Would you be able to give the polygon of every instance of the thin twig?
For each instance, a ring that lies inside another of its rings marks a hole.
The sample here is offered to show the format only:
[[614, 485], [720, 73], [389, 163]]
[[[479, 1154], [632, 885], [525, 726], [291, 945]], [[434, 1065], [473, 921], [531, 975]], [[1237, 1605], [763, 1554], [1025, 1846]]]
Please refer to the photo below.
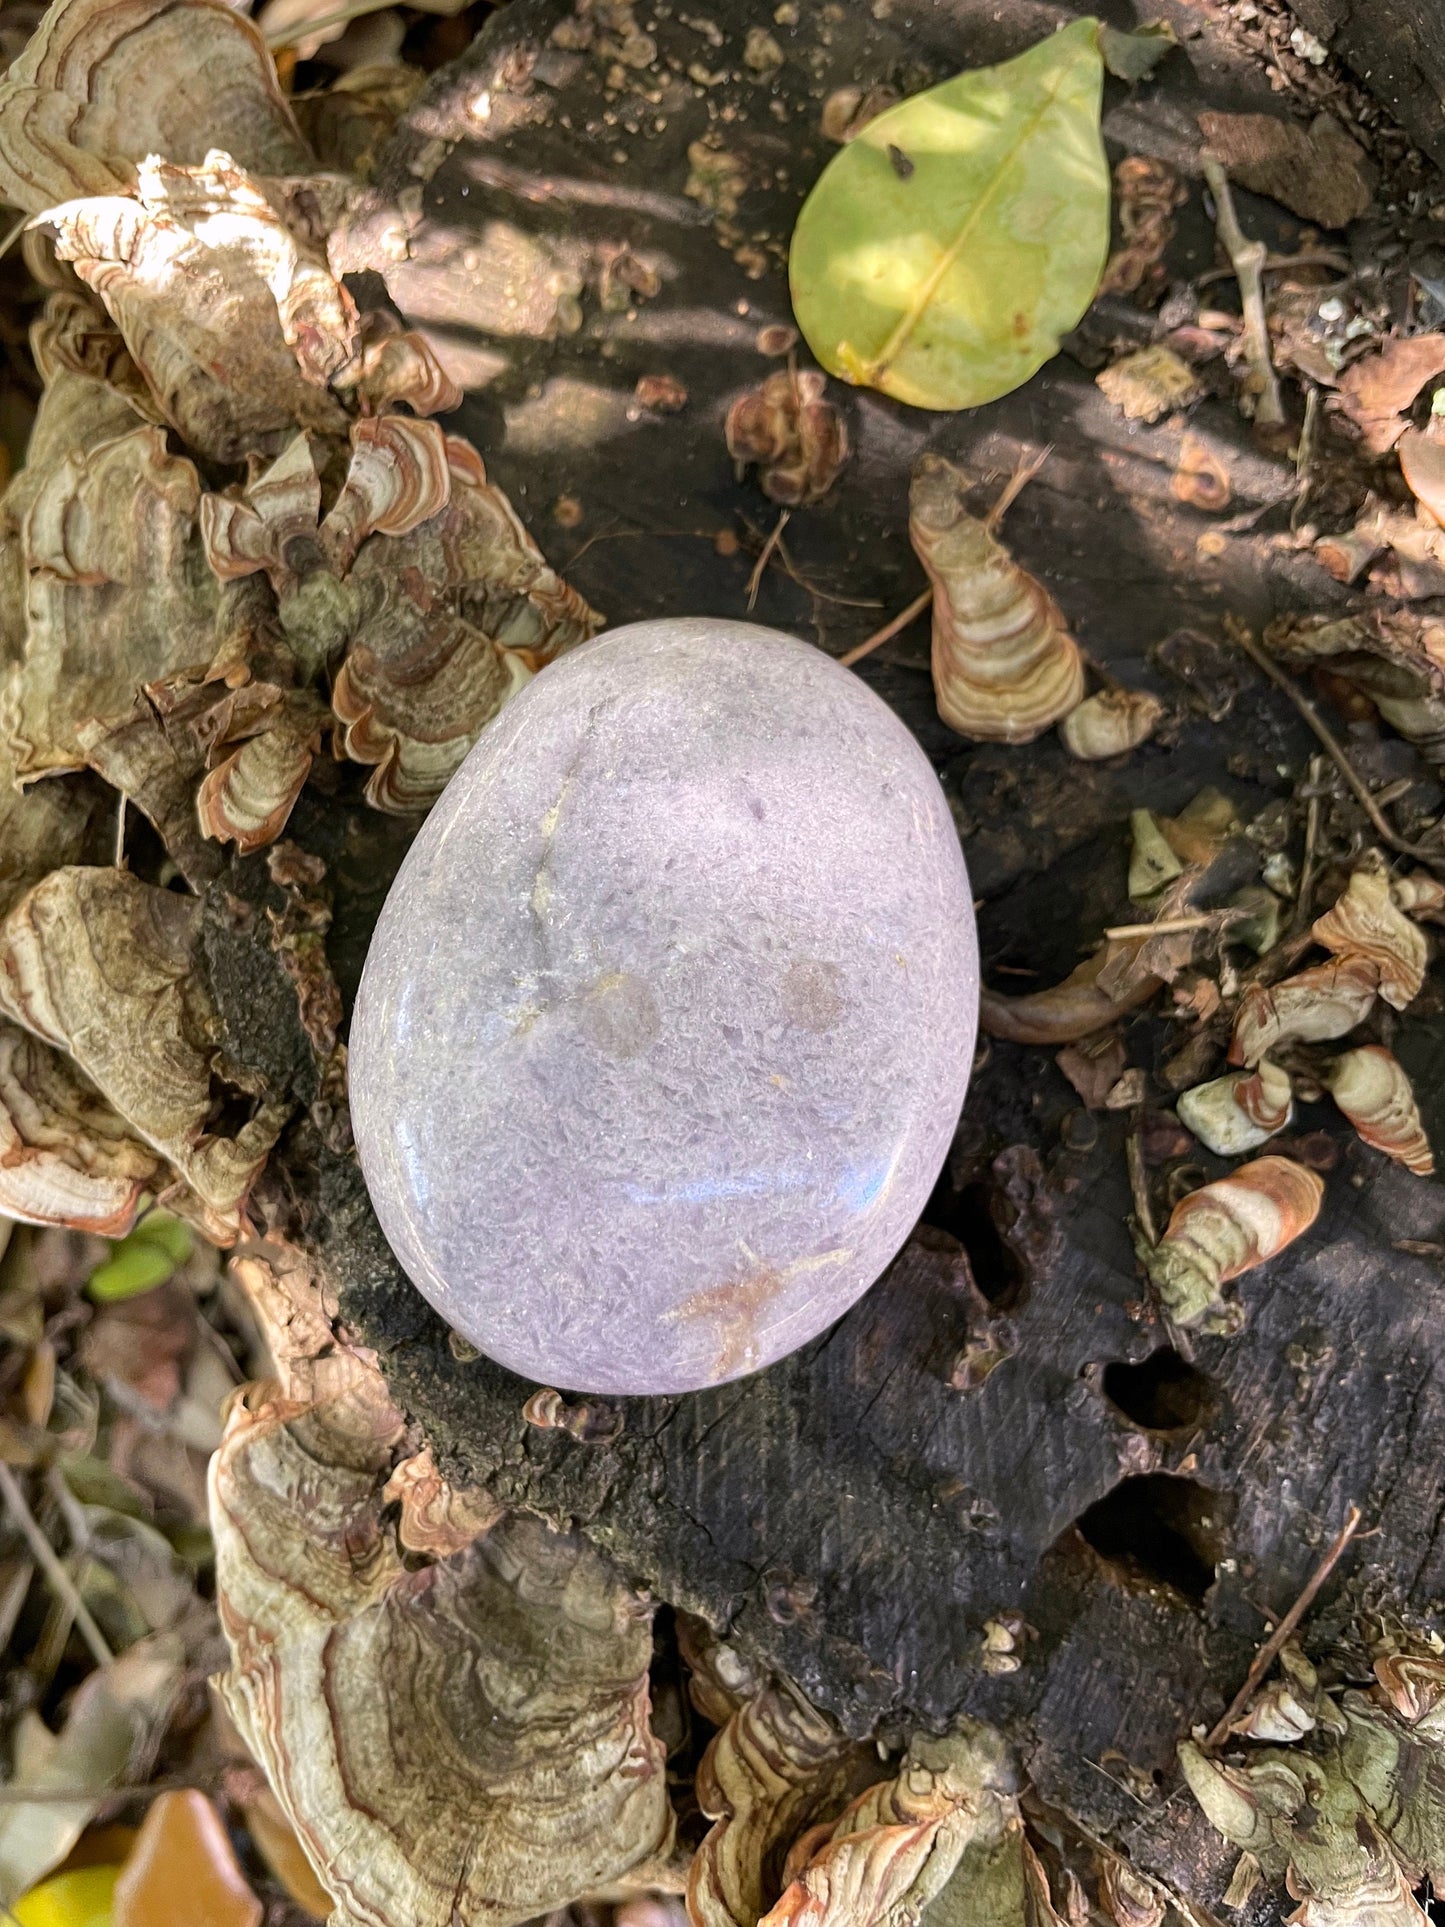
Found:
[[13, 1523], [25, 1539], [34, 1558], [57, 1596], [73, 1615], [75, 1622], [98, 1665], [109, 1666], [114, 1657], [100, 1628], [81, 1598], [70, 1576], [34, 1518], [19, 1482], [8, 1465], [0, 1459], [0, 1495]]
[[1138, 923], [1108, 928], [1102, 933], [1106, 939], [1131, 939], [1183, 933], [1206, 927], [1221, 921], [1221, 912], [1207, 911], [1151, 922]]
[[128, 799], [125, 790], [120, 790], [116, 826], [114, 857], [114, 864], [117, 869], [124, 868], [126, 836]]
[[924, 590], [897, 615], [863, 642], [838, 659], [842, 666], [852, 666], [906, 628], [928, 607], [932, 600], [933, 590], [931, 585]]
[[[1294, 255], [1267, 254], [1260, 269], [1265, 274], [1287, 271], [1295, 268], [1321, 266], [1333, 268], [1347, 280], [1354, 278], [1351, 262], [1343, 255], [1332, 250], [1306, 250]], [[1200, 289], [1232, 276], [1233, 269], [1213, 268], [1195, 277], [1193, 286]], [[1413, 281], [1409, 284], [1413, 291]]]
[[1312, 381], [1307, 386], [1305, 413], [1295, 452], [1297, 492], [1290, 516], [1290, 529], [1297, 532], [1303, 523], [1305, 510], [1313, 492], [1315, 460], [1319, 436], [1320, 391]]
[[1282, 1649], [1298, 1626], [1355, 1535], [1363, 1516], [1360, 1508], [1352, 1504], [1343, 1525], [1293, 1605], [1280, 1621], [1274, 1632], [1256, 1654], [1241, 1688], [1203, 1742], [1204, 1751], [1213, 1750], [1221, 1744], [1236, 1719], [1245, 1708]]
[[1328, 752], [1381, 839], [1398, 852], [1439, 868], [1445, 860], [1442, 852], [1411, 843], [1397, 834], [1382, 813], [1375, 799], [1353, 767], [1342, 745], [1321, 718], [1311, 702], [1288, 675], [1272, 661], [1249, 633], [1239, 625], [1230, 625], [1231, 637], [1260, 669], [1289, 699]]
[[1302, 930], [1310, 919], [1314, 867], [1322, 813], [1319, 786], [1322, 779], [1324, 758], [1313, 755], [1309, 765], [1310, 794], [1307, 809], [1305, 839], [1294, 911], [1291, 921], [1291, 930]]
[[1053, 451], [1053, 444], [1049, 443], [1031, 455], [1021, 458], [985, 519], [986, 527], [992, 534], [1001, 523], [1008, 510], [1024, 489], [1041, 471]]
[[1141, 1119], [1135, 1119], [1126, 1141], [1126, 1159], [1136, 1222], [1140, 1232], [1150, 1247], [1158, 1245], [1158, 1234], [1149, 1191], [1148, 1175], [1142, 1152]]
[[786, 574], [810, 596], [824, 602], [840, 606], [871, 609], [881, 609], [884, 605], [878, 598], [860, 598], [841, 595], [821, 589], [798, 568], [792, 557], [785, 540], [780, 534], [776, 543], [776, 555]]
[[754, 609], [763, 575], [790, 517], [791, 510], [783, 508], [767, 538], [748, 579], [746, 607], [749, 612]]
[[1242, 346], [1256, 394], [1254, 420], [1261, 426], [1281, 426], [1286, 419], [1277, 378], [1271, 358], [1262, 274], [1269, 253], [1263, 241], [1250, 241], [1240, 227], [1226, 171], [1218, 161], [1206, 158], [1202, 166], [1216, 205], [1216, 230], [1228, 255], [1239, 287], [1244, 325]]

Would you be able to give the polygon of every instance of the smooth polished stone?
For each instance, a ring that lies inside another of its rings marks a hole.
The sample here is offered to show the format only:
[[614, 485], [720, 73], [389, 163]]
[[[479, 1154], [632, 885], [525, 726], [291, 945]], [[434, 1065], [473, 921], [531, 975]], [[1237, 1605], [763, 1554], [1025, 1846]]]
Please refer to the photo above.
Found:
[[972, 1060], [979, 982], [971, 895], [954, 824], [933, 770], [906, 726], [858, 678], [806, 643], [747, 623], [699, 618], [641, 623], [603, 634], [547, 666], [486, 729], [415, 840], [377, 924], [352, 1023], [351, 1098], [361, 1164], [383, 1229], [411, 1280], [457, 1332], [519, 1374], [564, 1389], [610, 1393], [680, 1392], [739, 1376], [785, 1355], [830, 1325], [880, 1274], [919, 1218], [953, 1136]]

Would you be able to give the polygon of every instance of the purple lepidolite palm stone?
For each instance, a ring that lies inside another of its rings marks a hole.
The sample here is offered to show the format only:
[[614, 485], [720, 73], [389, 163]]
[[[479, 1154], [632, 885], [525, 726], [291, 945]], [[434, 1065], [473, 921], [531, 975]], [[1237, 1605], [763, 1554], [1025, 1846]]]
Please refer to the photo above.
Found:
[[516, 1372], [567, 1389], [617, 1393], [682, 1392], [741, 1375], [794, 1350], [834, 1321], [878, 1276], [912, 1228], [942, 1165], [963, 1100], [974, 1042], [978, 977], [971, 895], [955, 829], [934, 772], [908, 729], [859, 679], [804, 642], [747, 623], [680, 618], [605, 633], [550, 665], [486, 728], [409, 851], [374, 934], [351, 1030], [351, 1091], [361, 1163], [383, 1228], [410, 1278], [457, 1332]]

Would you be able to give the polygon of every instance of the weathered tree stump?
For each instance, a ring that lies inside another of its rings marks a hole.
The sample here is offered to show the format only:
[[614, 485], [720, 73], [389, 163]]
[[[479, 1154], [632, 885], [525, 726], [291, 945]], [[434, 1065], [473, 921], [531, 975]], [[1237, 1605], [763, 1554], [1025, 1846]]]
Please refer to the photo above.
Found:
[[[1440, 1236], [1445, 1194], [1361, 1147], [1327, 1104], [1303, 1109], [1298, 1129], [1330, 1132], [1338, 1159], [1315, 1232], [1241, 1287], [1249, 1323], [1237, 1338], [1188, 1340], [1162, 1326], [1131, 1251], [1124, 1115], [1086, 1112], [1046, 1052], [993, 1043], [978, 1068], [950, 1164], [920, 1231], [884, 1280], [827, 1336], [766, 1373], [692, 1397], [620, 1401], [621, 1435], [595, 1444], [524, 1422], [529, 1386], [482, 1358], [462, 1356], [387, 1253], [352, 1159], [304, 1127], [278, 1175], [339, 1287], [343, 1316], [450, 1470], [550, 1519], [573, 1521], [660, 1599], [702, 1615], [860, 1734], [942, 1726], [964, 1711], [999, 1722], [1020, 1745], [1036, 1793], [1203, 1905], [1216, 1904], [1234, 1859], [1177, 1786], [1175, 1742], [1232, 1696], [1271, 1615], [1287, 1607], [1354, 1501], [1374, 1533], [1348, 1553], [1315, 1624], [1341, 1628], [1361, 1603], [1428, 1618], [1445, 1588], [1438, 1467], [1445, 1452], [1445, 1385], [1433, 1340], [1445, 1307], [1439, 1259], [1398, 1247]], [[770, 370], [758, 332], [790, 320], [783, 263], [796, 207], [831, 150], [817, 130], [822, 100], [845, 81], [919, 84], [1017, 51], [1068, 13], [1032, 0], [960, 0], [914, 9], [798, 1], [770, 21], [784, 64], [761, 75], [740, 58], [757, 11], [737, 1], [635, 10], [659, 52], [650, 72], [617, 59], [627, 7], [512, 0], [460, 61], [437, 76], [392, 143], [350, 242], [353, 266], [466, 369], [470, 393], [457, 419], [554, 560], [613, 623], [671, 612], [741, 615], [752, 560], [777, 511], [731, 471], [721, 432], [727, 402]], [[1105, 300], [1066, 352], [1017, 395], [964, 416], [932, 416], [834, 385], [857, 451], [829, 499], [788, 522], [784, 561], [763, 571], [755, 615], [841, 653], [914, 595], [922, 580], [906, 539], [907, 477], [925, 446], [1002, 480], [1021, 450], [1052, 442], [1052, 457], [1009, 515], [1009, 541], [1049, 586], [1093, 655], [1174, 705], [1166, 734], [1117, 766], [1073, 763], [1053, 736], [1024, 750], [970, 745], [937, 721], [920, 624], [860, 670], [917, 731], [952, 800], [979, 899], [985, 973], [1004, 990], [1054, 981], [1109, 924], [1125, 920], [1129, 810], [1177, 811], [1206, 783], [1223, 790], [1246, 822], [1291, 795], [1318, 744], [1237, 651], [1177, 636], [1339, 603], [1342, 593], [1288, 538], [1292, 464], [1261, 452], [1222, 391], [1188, 424], [1227, 464], [1235, 501], [1212, 517], [1170, 497], [1182, 426], [1127, 423], [1092, 383], [1107, 343], [1148, 337], [1149, 315]], [[1194, 8], [1164, 0], [1185, 47], [1133, 93], [1111, 82], [1106, 128], [1112, 154], [1148, 152], [1193, 169], [1198, 109], [1271, 110], [1270, 88]], [[333, 955], [347, 995], [408, 831], [337, 800], [302, 802], [294, 833], [330, 859], [339, 901]], [[1431, 985], [1396, 1039], [1445, 1151], [1445, 1023]], [[211, 961], [240, 1046], [264, 1033], [246, 945], [218, 912]], [[1213, 233], [1196, 186], [1168, 262], [1183, 277], [1212, 264]], [[984, 1668], [985, 1624], [1003, 1613], [1026, 1621], [1018, 1670]], [[1141, 1016], [1128, 1029], [1132, 1062], [1155, 1069], [1180, 1034], [1163, 1016]], [[698, 186], [698, 141], [734, 161], [735, 210]], [[1406, 745], [1365, 735], [1360, 757], [1434, 785]], [[1288, 249], [1299, 230], [1267, 203], [1240, 196], [1246, 226]], [[680, 413], [645, 407], [635, 385], [666, 374], [688, 392]], [[956, 1389], [953, 1366], [970, 1346], [1007, 1357], [970, 1389]], [[270, 1070], [304, 1062], [304, 1040], [277, 1017]], [[758, 532], [750, 555], [713, 539], [746, 523]], [[1263, 1893], [1242, 1918], [1276, 1918]]]

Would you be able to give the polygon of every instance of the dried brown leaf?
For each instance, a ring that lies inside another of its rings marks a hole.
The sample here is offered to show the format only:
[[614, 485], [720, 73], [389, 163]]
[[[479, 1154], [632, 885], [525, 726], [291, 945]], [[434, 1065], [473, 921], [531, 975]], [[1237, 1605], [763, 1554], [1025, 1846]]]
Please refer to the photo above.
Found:
[[1437, 525], [1445, 525], [1445, 443], [1438, 435], [1407, 428], [1398, 445], [1398, 453], [1402, 474], [1421, 507]]
[[164, 1166], [153, 1151], [138, 1140], [103, 1097], [55, 1050], [12, 1024], [0, 1020], [0, 1216], [40, 1225], [56, 1225], [117, 1239], [131, 1229], [143, 1192]]
[[115, 1886], [113, 1927], [153, 1927], [167, 1919], [192, 1918], [214, 1927], [260, 1927], [264, 1910], [246, 1880], [221, 1817], [208, 1797], [196, 1788], [163, 1791], [151, 1803]]
[[134, 165], [158, 153], [179, 164], [200, 164], [213, 147], [233, 152], [242, 164], [268, 174], [307, 173], [313, 164], [276, 79], [271, 57], [251, 20], [220, 0], [55, 0], [0, 85], [0, 195], [32, 215], [79, 196], [125, 191]]
[[373, 1373], [373, 1393], [317, 1409], [278, 1400], [262, 1386], [234, 1404], [211, 1476], [218, 1598], [233, 1661], [221, 1693], [344, 1919], [383, 1927], [449, 1927], [458, 1919], [506, 1927], [618, 1882], [668, 1849], [672, 1831], [661, 1745], [649, 1731], [650, 1612], [586, 1542], [526, 1517], [507, 1521], [443, 1561], [408, 1571], [385, 1515], [385, 1493], [399, 1421]]
[[123, 870], [71, 867], [55, 871], [30, 891], [0, 924], [0, 1010], [37, 1036], [68, 1053], [137, 1134], [169, 1160], [192, 1191], [208, 1236], [229, 1243], [241, 1229], [245, 1199], [287, 1114], [287, 1107], [263, 1101], [232, 1136], [211, 1129], [212, 1108], [225, 1083], [217, 1046], [219, 1023], [198, 965], [201, 903], [140, 881]]
[[1383, 718], [1434, 761], [1445, 760], [1445, 622], [1406, 611], [1373, 610], [1362, 616], [1286, 619], [1264, 630], [1265, 645], [1285, 660], [1303, 668], [1322, 664], [1367, 695]]
[[200, 166], [184, 167], [152, 157], [141, 163], [134, 198], [109, 195], [73, 201], [49, 211], [58, 254], [104, 302], [165, 419], [197, 452], [216, 461], [239, 462], [248, 452], [273, 450], [295, 427], [338, 431], [346, 418], [327, 384], [351, 366], [359, 344], [357, 315], [349, 294], [332, 275], [322, 248], [288, 224], [285, 209], [225, 153], [213, 152]]
[[1200, 113], [1199, 126], [1212, 156], [1224, 164], [1232, 178], [1248, 190], [1270, 197], [1305, 219], [1327, 228], [1340, 229], [1363, 214], [1369, 206], [1377, 173], [1365, 152], [1330, 112], [1320, 112], [1308, 128], [1272, 115]]
[[1109, 1092], [1117, 1082], [1127, 1065], [1127, 1052], [1122, 1038], [1116, 1032], [1103, 1032], [1078, 1044], [1070, 1044], [1056, 1054], [1055, 1062], [1088, 1109], [1102, 1109]]
[[[60, 1735], [52, 1735], [31, 1712], [22, 1727], [23, 1752], [18, 1771], [8, 1779], [6, 1804], [0, 1808], [0, 1904], [7, 1908], [65, 1859], [101, 1801], [105, 1790], [135, 1771], [145, 1772], [160, 1730], [183, 1684], [184, 1655], [180, 1642], [170, 1634], [137, 1643], [109, 1665], [92, 1672], [77, 1689]], [[76, 1789], [86, 1789], [84, 1796], [70, 1801], [53, 1796]], [[32, 1791], [38, 1798], [28, 1802], [21, 1795]]]
[[1383, 455], [1399, 438], [1406, 425], [1403, 416], [1427, 382], [1445, 371], [1445, 334], [1434, 332], [1408, 337], [1389, 335], [1376, 353], [1367, 354], [1349, 365], [1339, 377], [1338, 390], [1345, 412], [1359, 427], [1366, 450], [1373, 455]]

